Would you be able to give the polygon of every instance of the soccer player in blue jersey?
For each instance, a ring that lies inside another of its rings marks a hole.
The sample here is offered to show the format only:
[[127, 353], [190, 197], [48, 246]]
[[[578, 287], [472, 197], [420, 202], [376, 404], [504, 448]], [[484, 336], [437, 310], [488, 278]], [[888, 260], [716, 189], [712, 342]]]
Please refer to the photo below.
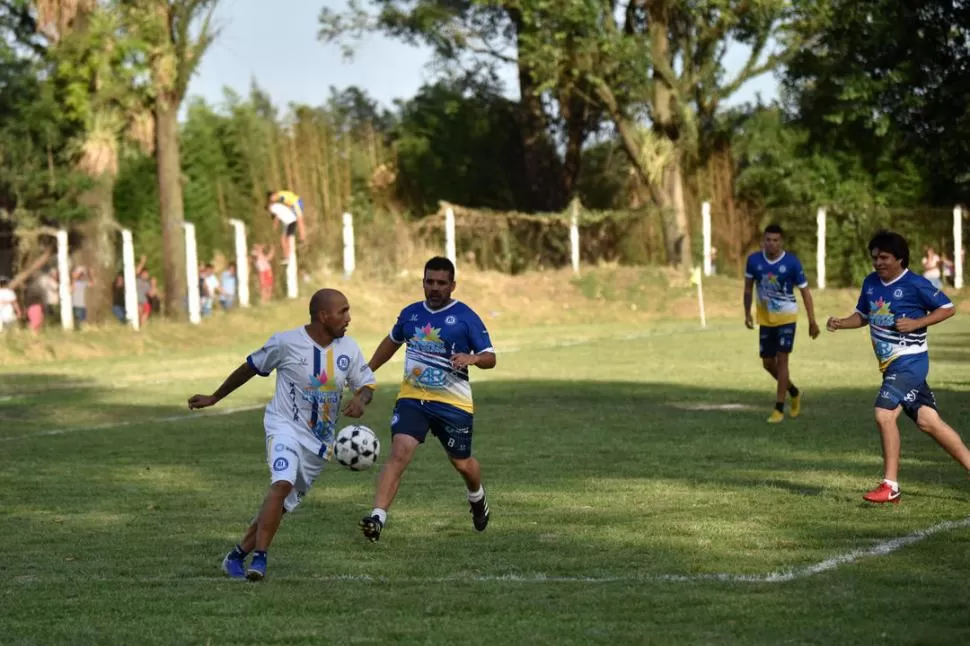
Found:
[[746, 328], [754, 329], [754, 320], [751, 313], [752, 289], [756, 287], [760, 354], [764, 368], [777, 382], [775, 407], [767, 421], [772, 424], [784, 421], [784, 404], [786, 395], [791, 395], [790, 417], [799, 417], [801, 407], [801, 393], [790, 379], [789, 356], [793, 350], [798, 312], [795, 292], [796, 287], [800, 290], [809, 321], [809, 334], [812, 339], [817, 338], [820, 332], [815, 316], [813, 300], [803, 268], [798, 258], [784, 250], [783, 230], [775, 223], [764, 229], [762, 250], [751, 254], [747, 260], [743, 298]]
[[882, 231], [876, 234], [868, 245], [875, 271], [864, 280], [855, 312], [846, 318], [828, 318], [828, 331], [859, 328], [868, 325], [873, 348], [883, 375], [883, 383], [875, 401], [875, 420], [881, 435], [885, 476], [879, 486], [863, 495], [865, 500], [875, 503], [898, 503], [901, 494], [898, 483], [900, 438], [897, 420], [902, 411], [966, 469], [970, 471], [970, 451], [956, 431], [941, 418], [937, 409], [935, 397], [926, 380], [929, 369], [927, 328], [953, 316], [955, 311], [951, 300], [927, 279], [908, 270], [909, 252], [907, 241], [898, 233]]
[[397, 493], [401, 478], [412, 459], [417, 446], [424, 442], [429, 431], [436, 437], [465, 483], [475, 529], [484, 532], [490, 515], [478, 460], [472, 456], [473, 406], [468, 367], [491, 369], [496, 366], [496, 355], [483, 321], [470, 307], [451, 297], [455, 286], [455, 267], [449, 259], [436, 256], [427, 262], [424, 269], [423, 284], [425, 299], [403, 308], [389, 335], [379, 345], [369, 363], [370, 369], [375, 372], [391, 358], [402, 345], [406, 345], [404, 376], [391, 421], [391, 454], [380, 472], [372, 513], [361, 520], [360, 525], [364, 535], [373, 542], [378, 541], [387, 519], [387, 513]]

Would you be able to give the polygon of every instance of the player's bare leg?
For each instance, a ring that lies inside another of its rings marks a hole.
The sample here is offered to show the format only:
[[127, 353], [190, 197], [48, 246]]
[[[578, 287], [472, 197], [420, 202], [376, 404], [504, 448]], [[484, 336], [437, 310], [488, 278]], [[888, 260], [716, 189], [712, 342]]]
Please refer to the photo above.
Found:
[[917, 417], [917, 424], [920, 429], [932, 437], [941, 447], [967, 470], [970, 471], [970, 451], [957, 432], [943, 420], [935, 409], [923, 405], [919, 410]]
[[876, 488], [866, 493], [863, 497], [867, 501], [877, 503], [898, 503], [900, 496], [898, 481], [898, 474], [900, 450], [900, 436], [898, 426], [898, 418], [902, 410], [901, 406], [891, 410], [875, 407], [875, 420], [880, 433], [884, 463], [884, 479]]
[[365, 536], [373, 542], [379, 540], [380, 534], [386, 519], [387, 512], [396, 497], [403, 474], [412, 460], [414, 453], [420, 442], [414, 437], [404, 434], [395, 434], [392, 439], [392, 447], [390, 457], [384, 464], [379, 475], [374, 502], [374, 509], [370, 515], [361, 520], [360, 525]]
[[484, 488], [482, 486], [480, 464], [475, 457], [463, 458], [450, 457], [450, 462], [465, 482], [475, 530], [484, 531], [488, 523], [490, 513]]
[[[278, 529], [285, 510], [284, 502], [294, 485], [284, 481], [273, 483], [268, 491], [260, 510], [247, 528], [240, 542], [223, 560], [223, 569], [231, 578], [248, 578], [259, 581], [265, 575], [266, 563], [266, 553]], [[246, 572], [244, 563], [246, 556], [254, 551], [253, 566]]]

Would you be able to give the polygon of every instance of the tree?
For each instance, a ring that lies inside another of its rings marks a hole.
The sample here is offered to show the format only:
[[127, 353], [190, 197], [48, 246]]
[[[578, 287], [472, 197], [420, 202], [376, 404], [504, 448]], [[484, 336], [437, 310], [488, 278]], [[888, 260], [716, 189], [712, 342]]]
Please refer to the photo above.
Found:
[[141, 44], [132, 38], [124, 23], [124, 17], [117, 3], [38, 2], [39, 27], [52, 44], [50, 55], [54, 65], [53, 81], [67, 117], [79, 125], [81, 133], [73, 142], [77, 168], [91, 180], [91, 186], [81, 200], [93, 212], [84, 237], [85, 262], [95, 276], [96, 296], [89, 301], [92, 318], [99, 318], [110, 306], [111, 281], [117, 269], [115, 252], [117, 236], [114, 206], [114, 189], [117, 178], [121, 151], [129, 142], [137, 143], [143, 152], [150, 152], [152, 146], [151, 121], [146, 109], [147, 95], [143, 81], [144, 59]]
[[186, 300], [186, 275], [183, 231], [184, 205], [177, 114], [186, 93], [189, 81], [206, 50], [216, 36], [211, 16], [219, 0], [120, 0], [127, 10], [133, 31], [145, 45], [152, 96], [151, 106], [154, 120], [156, 162], [162, 235], [163, 275], [165, 286], [164, 310], [170, 315], [183, 312]]
[[831, 0], [832, 7], [825, 20], [814, 26], [815, 43], [797, 54], [790, 63], [784, 80], [791, 110], [799, 115], [799, 122], [808, 129], [814, 146], [859, 154], [868, 172], [878, 173], [887, 156], [916, 158], [925, 170], [929, 200], [938, 204], [949, 204], [970, 199], [970, 175], [966, 171], [966, 160], [970, 154], [970, 114], [964, 108], [970, 100], [970, 49], [967, 45], [967, 35], [970, 30], [970, 3], [963, 1], [918, 3], [883, 0]]
[[[518, 208], [527, 211], [557, 211], [563, 209], [574, 194], [581, 165], [583, 144], [600, 123], [601, 115], [590, 102], [584, 80], [565, 76], [552, 88], [543, 89], [530, 61], [515, 54], [533, 28], [519, 2], [486, 2], [471, 0], [368, 0], [376, 14], [370, 16], [360, 0], [350, 0], [347, 12], [340, 14], [325, 8], [321, 14], [321, 40], [340, 41], [346, 37], [358, 37], [366, 31], [379, 31], [412, 44], [423, 43], [430, 46], [453, 78], [461, 78], [472, 72], [485, 82], [494, 77], [497, 66], [516, 66], [519, 99], [514, 117], [528, 190]], [[549, 148], [561, 148], [563, 157], [547, 155]], [[580, 25], [571, 37], [578, 37], [586, 27]], [[352, 48], [345, 46], [345, 53], [352, 54]]]

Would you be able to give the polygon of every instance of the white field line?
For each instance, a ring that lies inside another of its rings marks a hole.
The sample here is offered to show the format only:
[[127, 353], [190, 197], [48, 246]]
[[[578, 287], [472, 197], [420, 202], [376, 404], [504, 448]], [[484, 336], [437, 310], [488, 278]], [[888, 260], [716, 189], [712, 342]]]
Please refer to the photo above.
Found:
[[[887, 556], [904, 547], [918, 543], [936, 534], [970, 527], [970, 517], [959, 520], [942, 522], [904, 536], [880, 542], [870, 547], [850, 551], [807, 566], [762, 574], [742, 574], [720, 573], [689, 575], [661, 574], [657, 575], [583, 576], [567, 576], [532, 573], [492, 575], [476, 574], [433, 577], [347, 575], [279, 577], [270, 576], [269, 582], [292, 583], [348, 582], [367, 584], [431, 584], [456, 583], [562, 584], [661, 583], [700, 583], [707, 582], [753, 584], [785, 583], [808, 578], [869, 558]], [[224, 576], [201, 576], [101, 577], [83, 576], [86, 583], [170, 584], [175, 583], [211, 583], [225, 580]], [[42, 583], [63, 583], [64, 577], [36, 577], [27, 575], [11, 578], [14, 582], [27, 585]]]

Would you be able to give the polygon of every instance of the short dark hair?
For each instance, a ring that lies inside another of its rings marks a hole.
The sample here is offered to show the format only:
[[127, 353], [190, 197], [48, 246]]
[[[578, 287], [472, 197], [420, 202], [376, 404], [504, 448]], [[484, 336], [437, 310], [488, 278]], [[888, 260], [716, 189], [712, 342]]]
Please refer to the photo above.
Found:
[[272, 196], [273, 196], [274, 192], [270, 190], [266, 192], [266, 198], [268, 202]]
[[4, 276], [0, 276], [0, 287], [6, 287], [9, 285], [10, 281], [9, 277]]
[[765, 227], [763, 234], [765, 235], [770, 234], [777, 234], [784, 237], [784, 232], [780, 225], [772, 223]]
[[450, 280], [454, 281], [455, 275], [455, 267], [451, 260], [445, 257], [437, 256], [428, 260], [425, 265], [424, 270], [425, 275], [429, 271], [448, 271]]
[[882, 230], [876, 233], [868, 243], [868, 250], [871, 256], [873, 251], [877, 249], [880, 251], [889, 253], [901, 261], [902, 267], [907, 268], [910, 260], [910, 252], [908, 242], [901, 234], [892, 231]]

